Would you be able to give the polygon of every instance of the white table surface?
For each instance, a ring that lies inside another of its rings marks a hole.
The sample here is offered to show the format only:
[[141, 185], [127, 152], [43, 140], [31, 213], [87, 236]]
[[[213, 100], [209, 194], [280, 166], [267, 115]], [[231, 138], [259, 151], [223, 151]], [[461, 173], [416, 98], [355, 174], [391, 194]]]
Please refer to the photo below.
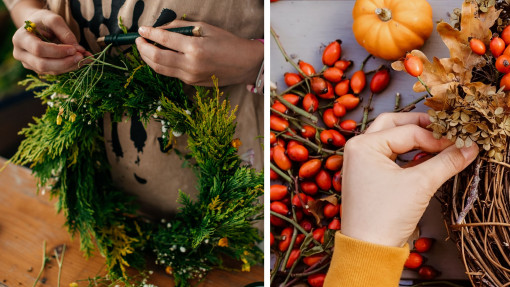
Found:
[[[346, 73], [349, 77], [360, 67], [362, 60], [369, 54], [356, 41], [352, 32], [352, 9], [355, 1], [312, 1], [299, 0], [295, 1], [281, 1], [270, 4], [271, 25], [279, 36], [283, 46], [289, 55], [297, 60], [301, 59], [312, 64], [318, 71], [322, 66], [321, 58], [323, 49], [327, 44], [336, 39], [342, 39], [342, 58], [353, 60], [356, 64]], [[428, 259], [426, 263], [433, 266], [443, 273], [436, 279], [467, 279], [464, 268], [454, 243], [450, 241], [445, 242], [447, 235], [440, 211], [440, 204], [434, 198], [419, 225], [423, 236], [435, 238], [436, 242], [432, 249], [425, 255]], [[412, 85], [416, 79], [404, 73], [392, 71], [390, 85], [383, 93], [375, 96], [372, 103], [373, 109], [370, 118], [375, 117], [378, 113], [393, 111], [396, 91], [402, 94], [401, 107], [424, 95], [412, 92]], [[282, 75], [286, 72], [295, 72], [293, 67], [286, 62], [273, 39], [270, 40], [270, 78], [272, 82], [276, 83], [280, 92], [287, 88]], [[428, 0], [433, 9], [433, 17], [434, 23], [442, 19], [448, 20], [447, 12], [461, 6], [462, 1]], [[448, 51], [435, 30], [435, 23], [434, 30], [431, 36], [422, 49], [428, 57], [448, 57]], [[346, 115], [343, 119], [351, 118], [359, 122], [362, 118], [363, 102], [358, 108]], [[382, 64], [387, 64], [391, 62], [371, 58], [364, 71], [374, 70]], [[417, 272], [405, 270], [401, 278], [417, 278]], [[367, 86], [361, 96], [367, 101], [369, 96], [369, 90]], [[427, 107], [419, 103], [414, 111], [426, 111]], [[368, 86], [371, 75], [367, 79]]]

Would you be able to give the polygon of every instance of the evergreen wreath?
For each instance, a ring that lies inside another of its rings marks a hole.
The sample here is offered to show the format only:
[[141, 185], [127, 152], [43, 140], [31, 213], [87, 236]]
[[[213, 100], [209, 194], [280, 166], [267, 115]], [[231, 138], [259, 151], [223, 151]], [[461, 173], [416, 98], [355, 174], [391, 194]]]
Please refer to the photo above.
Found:
[[[173, 275], [177, 286], [189, 286], [191, 279], [201, 280], [211, 268], [222, 268], [222, 258], [226, 255], [242, 261], [242, 271], [249, 271], [251, 265], [260, 262], [263, 254], [256, 244], [261, 238], [252, 222], [262, 218], [262, 205], [258, 199], [263, 193], [263, 174], [242, 163], [237, 151], [240, 141], [234, 138], [236, 108], [232, 110], [228, 100], [222, 100], [215, 77], [212, 96], [206, 88], [196, 86], [196, 93], [192, 101], [185, 95], [180, 80], [159, 75], [143, 62], [134, 44], [129, 50], [114, 57], [108, 55], [109, 46], [94, 56], [93, 61], [77, 71], [55, 76], [44, 76], [42, 79], [32, 76], [21, 82], [48, 106], [45, 114], [20, 132], [25, 138], [10, 161], [19, 165], [29, 164], [38, 182], [38, 190], [49, 190], [51, 196], [57, 198], [57, 210], [64, 213], [68, 230], [73, 235], [79, 234], [81, 249], [89, 256], [96, 247], [106, 259], [108, 278], [113, 282], [123, 282], [129, 286], [133, 285], [127, 272], [127, 267], [135, 267], [145, 278], [147, 274], [144, 270], [146, 252], [154, 252], [157, 264], [166, 266], [166, 272]], [[125, 115], [136, 116], [146, 125], [152, 117], [161, 121], [164, 143], [170, 146], [174, 137], [184, 133], [188, 134], [188, 148], [191, 152], [184, 157], [197, 175], [199, 194], [196, 201], [179, 190], [179, 203], [183, 205], [172, 219], [152, 222], [137, 214], [135, 200], [114, 186], [110, 173], [102, 131], [102, 119], [108, 112], [116, 123]], [[25, 28], [37, 32], [35, 25], [27, 21]]]

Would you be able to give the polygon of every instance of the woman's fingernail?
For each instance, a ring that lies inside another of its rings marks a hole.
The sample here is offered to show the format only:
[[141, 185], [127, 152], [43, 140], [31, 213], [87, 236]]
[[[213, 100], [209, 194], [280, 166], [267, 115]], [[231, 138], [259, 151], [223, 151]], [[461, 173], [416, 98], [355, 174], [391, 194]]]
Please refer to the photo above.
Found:
[[76, 55], [74, 58], [74, 62], [77, 63], [83, 59], [83, 56], [80, 54]]
[[74, 44], [75, 49], [80, 52], [85, 52], [85, 47], [84, 49], [81, 45], [77, 44]]
[[68, 55], [74, 55], [75, 54], [77, 50], [74, 48], [69, 48], [67, 51]]
[[148, 31], [147, 27], [143, 26], [141, 27], [139, 27], [139, 32], [140, 34], [144, 34], [148, 32]]

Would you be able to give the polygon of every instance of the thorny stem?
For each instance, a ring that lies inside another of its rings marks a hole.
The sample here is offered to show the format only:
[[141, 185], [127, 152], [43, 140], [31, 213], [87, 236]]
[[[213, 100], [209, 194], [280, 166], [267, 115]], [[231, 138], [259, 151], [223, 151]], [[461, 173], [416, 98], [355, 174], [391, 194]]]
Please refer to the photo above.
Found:
[[[308, 205], [303, 201], [302, 197], [299, 192], [298, 177], [294, 177], [293, 179], [294, 187], [294, 195], [297, 195], [297, 197], [300, 202], [302, 207], [308, 209]], [[293, 216], [295, 221], [297, 222], [297, 219], [295, 215], [294, 208], [293, 209]]]
[[409, 104], [402, 108], [396, 110], [395, 112], [407, 112], [413, 109], [414, 109], [415, 105], [420, 102], [428, 98], [428, 95], [425, 95], [415, 100]]
[[279, 49], [286, 60], [288, 62], [305, 78], [308, 79], [311, 78], [303, 72], [299, 67], [288, 55], [284, 49], [279, 39], [279, 37], [274, 30], [272, 26], [270, 29], [270, 30], [273, 37]]
[[292, 183], [292, 179], [287, 175], [283, 172], [277, 167], [272, 163], [270, 163], [270, 166], [273, 171], [274, 171], [284, 179], [290, 183]]
[[428, 94], [432, 97], [433, 97], [433, 96], [430, 91], [428, 87], [422, 80], [420, 76], [417, 76], [417, 78], [421, 84], [425, 87]]
[[[270, 214], [275, 216], [291, 224], [298, 230], [305, 235], [305, 237], [309, 236], [309, 233], [300, 226], [297, 222], [282, 215], [273, 211], [270, 211]], [[313, 241], [316, 245], [321, 246], [322, 246], [320, 242], [315, 239], [313, 239]], [[326, 253], [329, 254], [328, 250], [325, 250]]]
[[289, 271], [287, 275], [285, 281], [279, 286], [286, 286], [284, 287], [291, 286], [292, 285], [287, 285], [288, 280], [289, 280], [292, 275], [292, 273], [302, 257], [303, 256], [299, 256], [299, 258], [294, 262]]
[[66, 247], [65, 243], [62, 248], [62, 254], [61, 258], [59, 258], [59, 254], [56, 249], [54, 250], [55, 256], [59, 270], [58, 268], [58, 276], [57, 283], [57, 287], [60, 287], [61, 275], [62, 266], [63, 264]]
[[[293, 274], [290, 276], [295, 277], [305, 277], [311, 275], [312, 275], [321, 271], [325, 269], [330, 266], [327, 264], [324, 265], [314, 270], [307, 272]], [[290, 284], [289, 286], [291, 286]]]
[[480, 181], [480, 177], [479, 174], [482, 161], [479, 159], [476, 165], [475, 169], [473, 182], [471, 183], [470, 190], [466, 205], [459, 215], [459, 216], [456, 221], [456, 225], [461, 224], [461, 223], [465, 218], [467, 214], [472, 208], [475, 202], [478, 198], [478, 185]]
[[330, 154], [334, 154], [343, 155], [343, 152], [337, 150], [337, 151], [321, 148], [315, 144], [310, 141], [303, 138], [299, 136], [295, 135], [296, 136], [291, 136], [284, 134], [280, 135], [284, 138], [288, 139], [292, 139], [298, 141], [307, 145], [315, 150], [320, 153], [320, 152], [324, 152]]
[[271, 112], [272, 112], [288, 120], [297, 120], [297, 119], [293, 117], [280, 112], [280, 111], [277, 110], [273, 108], [270, 108]]
[[401, 96], [399, 92], [397, 92], [395, 98], [395, 102], [394, 111], [397, 111], [399, 109], [400, 105]]
[[300, 86], [307, 81], [305, 80], [307, 79], [305, 79], [301, 81], [290, 87], [289, 87], [281, 93], [279, 94], [282, 95], [289, 93], [295, 89], [296, 88]]
[[37, 277], [32, 287], [35, 287], [39, 281], [41, 277], [47, 262], [49, 259], [46, 255], [46, 240], [44, 240], [43, 243], [43, 248], [42, 261], [42, 265]]
[[303, 128], [300, 124], [298, 120], [290, 120], [289, 122], [296, 127], [299, 131], [300, 132], [302, 132]]
[[301, 109], [287, 101], [283, 96], [277, 95], [272, 95], [275, 97], [284, 105], [295, 112], [296, 113], [306, 118], [310, 119], [313, 123], [317, 123], [318, 121], [317, 117], [309, 113], [302, 109]]
[[285, 287], [291, 286], [301, 278], [299, 277], [302, 277], [314, 274], [325, 268], [325, 266], [329, 266], [330, 265], [326, 264], [318, 269], [317, 266], [320, 266], [325, 260], [329, 258], [330, 254], [328, 253], [322, 257], [320, 261], [317, 262], [313, 265], [304, 270], [303, 273], [298, 274], [294, 274], [291, 276], [296, 277]]
[[305, 94], [306, 93], [301, 91], [295, 90], [293, 91], [292, 92], [292, 93], [297, 95], [301, 97], [302, 98], [304, 98]]
[[369, 100], [367, 104], [364, 108], [363, 116], [362, 120], [361, 131], [362, 133], [365, 129], [367, 124], [368, 119], [368, 115], [371, 109], [371, 105], [373, 97], [373, 93], [370, 94]]
[[[293, 249], [294, 249], [294, 245], [297, 237], [298, 230], [294, 227], [293, 233], [290, 244], [287, 251], [286, 255], [284, 259], [283, 264], [280, 268], [281, 271], [284, 272], [288, 263], [288, 260]], [[295, 208], [296, 208], [293, 204], [292, 209], [292, 213], [293, 219], [296, 223], [297, 221], [297, 216], [296, 218]], [[299, 260], [296, 260], [292, 266], [292, 267], [290, 271], [291, 273], [296, 264]], [[288, 275], [283, 284], [284, 285], [287, 281], [289, 277]]]
[[[427, 98], [428, 98], [428, 95], [424, 95], [424, 96], [417, 99], [411, 103], [393, 112], [409, 112], [414, 109], [416, 104], [422, 101]], [[372, 122], [376, 119], [374, 118], [367, 120], [367, 124]], [[362, 123], [358, 123], [358, 126], [362, 125], [360, 124]]]
[[329, 108], [333, 107], [334, 104], [333, 103], [329, 103], [329, 104], [322, 106], [320, 106], [316, 109], [320, 110]]
[[[283, 263], [280, 267], [280, 271], [285, 271], [287, 263], [289, 258], [295, 242], [297, 237], [298, 230], [294, 227], [294, 228], [290, 244], [288, 248], [282, 263]], [[292, 209], [293, 211], [294, 216], [295, 214], [294, 207]]]
[[[311, 126], [317, 130], [317, 131], [321, 131], [326, 129], [325, 128], [315, 125], [316, 124], [306, 122], [305, 124]], [[299, 128], [300, 131], [302, 131], [302, 126], [298, 123], [299, 121], [300, 120], [292, 119], [289, 121], [292, 122], [295, 126]]]

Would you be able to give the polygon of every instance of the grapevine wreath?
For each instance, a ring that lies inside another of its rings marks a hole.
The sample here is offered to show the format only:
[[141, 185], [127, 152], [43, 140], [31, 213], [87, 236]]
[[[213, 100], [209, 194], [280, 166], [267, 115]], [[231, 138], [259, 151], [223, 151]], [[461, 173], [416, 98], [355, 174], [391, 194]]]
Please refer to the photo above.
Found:
[[[249, 271], [251, 265], [260, 262], [263, 254], [256, 244], [261, 238], [252, 222], [262, 218], [262, 204], [257, 200], [263, 193], [263, 174], [244, 164], [236, 152], [241, 142], [233, 137], [236, 128], [235, 113], [227, 100], [221, 100], [217, 79], [211, 96], [206, 88], [197, 87], [193, 100], [188, 99], [179, 80], [159, 75], [143, 62], [134, 44], [129, 50], [110, 57], [110, 46], [94, 56], [93, 62], [76, 71], [56, 76], [30, 77], [21, 82], [47, 105], [46, 113], [20, 132], [25, 138], [10, 161], [19, 165], [29, 164], [38, 181], [38, 190], [49, 190], [51, 196], [57, 198], [57, 210], [64, 213], [68, 230], [73, 235], [79, 235], [81, 248], [88, 257], [96, 247], [105, 256], [109, 281], [133, 284], [126, 268], [135, 267], [145, 278], [148, 273], [143, 271], [147, 252], [152, 251], [158, 264], [166, 267], [166, 272], [174, 275], [176, 286], [188, 286], [192, 279], [200, 280], [212, 268], [222, 268], [222, 257], [229, 256], [243, 262], [241, 271]], [[197, 173], [199, 194], [196, 200], [179, 191], [179, 203], [183, 205], [174, 217], [154, 223], [137, 214], [136, 200], [114, 186], [110, 173], [102, 131], [102, 120], [106, 113], [110, 113], [113, 121], [121, 121], [124, 115], [138, 115], [145, 125], [153, 117], [162, 124], [163, 139], [166, 146], [171, 145], [175, 136], [186, 133], [189, 153], [183, 158]], [[37, 34], [37, 29], [33, 23], [27, 22], [26, 29]]]
[[396, 62], [391, 65], [397, 70], [404, 70], [406, 61], [411, 58], [419, 58], [423, 63], [423, 70], [413, 88], [418, 92], [426, 91], [432, 96], [424, 103], [431, 108], [428, 113], [432, 122], [430, 126], [437, 138], [445, 137], [452, 140], [460, 148], [477, 144], [480, 149], [480, 155], [472, 165], [441, 187], [440, 198], [443, 206], [445, 218], [451, 236], [456, 242], [471, 283], [475, 286], [510, 286], [510, 173], [509, 141], [510, 131], [510, 52], [510, 48], [506, 48], [510, 43], [510, 2], [500, 0], [478, 0], [476, 1], [463, 1], [462, 9], [455, 9], [451, 16], [451, 23], [442, 22], [437, 25], [437, 30], [450, 53], [450, 58], [428, 60], [427, 56], [419, 50], [412, 51], [405, 60]]

